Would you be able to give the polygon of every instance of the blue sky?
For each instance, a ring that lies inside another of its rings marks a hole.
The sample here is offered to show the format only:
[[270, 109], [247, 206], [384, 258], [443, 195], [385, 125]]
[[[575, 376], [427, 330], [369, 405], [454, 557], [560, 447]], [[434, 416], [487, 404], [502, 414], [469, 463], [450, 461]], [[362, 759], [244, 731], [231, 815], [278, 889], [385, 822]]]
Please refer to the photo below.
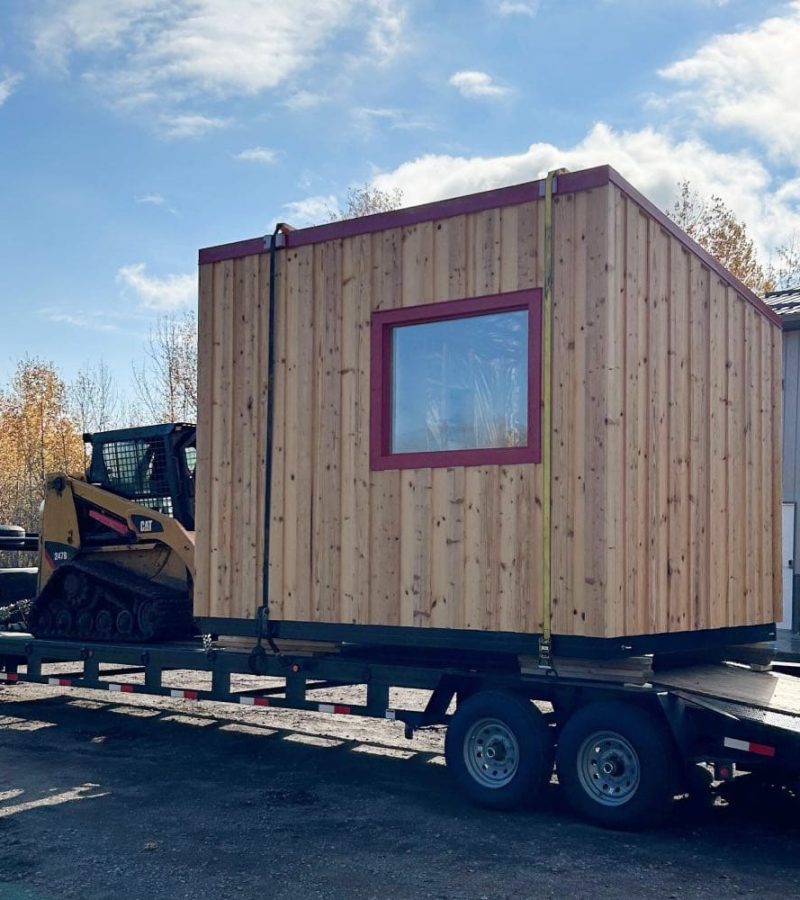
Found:
[[800, 2], [716, 0], [276, 0], [0, 0], [0, 304], [6, 325], [0, 332], [0, 379], [25, 352], [53, 360], [69, 379], [84, 364], [104, 357], [124, 385], [155, 317], [194, 305], [197, 248], [265, 233], [278, 218], [299, 226], [323, 220], [351, 186], [366, 183], [401, 188], [408, 204], [536, 178], [555, 165], [576, 169], [609, 162], [662, 207], [668, 205], [677, 180], [688, 178], [703, 193], [718, 193], [745, 219], [765, 256], [800, 232]]

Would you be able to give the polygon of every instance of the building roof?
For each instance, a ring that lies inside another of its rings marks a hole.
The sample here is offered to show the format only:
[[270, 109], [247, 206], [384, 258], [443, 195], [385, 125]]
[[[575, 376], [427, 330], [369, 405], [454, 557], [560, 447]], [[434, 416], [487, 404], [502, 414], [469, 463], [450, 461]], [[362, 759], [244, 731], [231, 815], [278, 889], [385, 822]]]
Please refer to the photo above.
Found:
[[765, 303], [781, 316], [792, 316], [800, 314], [800, 288], [792, 288], [794, 289], [766, 292], [764, 299]]
[[[273, 242], [271, 236], [267, 235], [199, 249], [199, 265], [225, 262], [252, 255], [270, 253], [272, 249], [283, 250], [416, 225], [421, 223], [525, 203], [542, 198], [545, 192], [545, 178], [535, 181], [434, 202], [295, 230], [284, 224], [277, 226], [275, 233], [277, 239], [279, 227], [284, 230], [280, 241]], [[786, 327], [779, 314], [743, 284], [702, 247], [694, 241], [665, 213], [643, 195], [610, 166], [605, 165], [579, 171], [558, 174], [552, 187], [556, 196], [599, 188], [611, 183], [720, 278], [777, 327]]]

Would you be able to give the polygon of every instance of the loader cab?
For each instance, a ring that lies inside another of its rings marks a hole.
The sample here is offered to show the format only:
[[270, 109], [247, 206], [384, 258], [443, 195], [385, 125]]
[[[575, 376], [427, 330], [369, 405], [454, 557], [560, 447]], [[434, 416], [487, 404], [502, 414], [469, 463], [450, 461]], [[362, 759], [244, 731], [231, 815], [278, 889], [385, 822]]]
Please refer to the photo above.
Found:
[[196, 426], [185, 422], [129, 428], [83, 435], [83, 440], [91, 445], [91, 458], [87, 474], [88, 481], [110, 492], [175, 518], [188, 530], [194, 530], [194, 495], [196, 452]]

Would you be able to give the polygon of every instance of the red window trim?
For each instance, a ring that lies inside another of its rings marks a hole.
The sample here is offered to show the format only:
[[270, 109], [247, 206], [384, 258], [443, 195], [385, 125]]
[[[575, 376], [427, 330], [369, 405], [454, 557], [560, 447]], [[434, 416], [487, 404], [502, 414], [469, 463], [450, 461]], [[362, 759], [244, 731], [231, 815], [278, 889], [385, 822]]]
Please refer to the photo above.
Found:
[[[371, 321], [371, 385], [370, 458], [371, 470], [376, 470], [537, 463], [541, 462], [541, 288], [374, 312]], [[528, 311], [528, 445], [521, 447], [390, 453], [391, 425], [391, 330], [396, 326], [463, 318], [493, 312], [509, 312], [523, 309]]]

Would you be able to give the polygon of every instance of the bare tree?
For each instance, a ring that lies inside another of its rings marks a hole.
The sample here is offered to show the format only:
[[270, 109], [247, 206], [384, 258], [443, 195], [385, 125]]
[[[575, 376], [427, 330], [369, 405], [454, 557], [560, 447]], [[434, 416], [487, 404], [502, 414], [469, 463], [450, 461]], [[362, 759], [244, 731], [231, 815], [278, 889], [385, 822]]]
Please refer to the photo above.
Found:
[[161, 317], [151, 329], [145, 349], [145, 357], [139, 365], [134, 364], [133, 376], [136, 399], [142, 411], [151, 423], [181, 421], [196, 421], [197, 411], [197, 321], [193, 312], [187, 312], [181, 315], [173, 314]]
[[776, 252], [777, 260], [771, 267], [771, 276], [775, 290], [800, 290], [800, 232], [795, 232], [786, 244], [779, 247]]
[[709, 198], [702, 197], [693, 189], [689, 180], [679, 183], [677, 197], [673, 206], [667, 213], [684, 231], [720, 262], [744, 284], [759, 295], [772, 288], [771, 271], [760, 261], [754, 242], [748, 233], [746, 225], [738, 220], [732, 211], [720, 197], [713, 195]]
[[355, 218], [371, 214], [390, 211], [402, 207], [403, 193], [401, 189], [395, 188], [385, 191], [366, 183], [362, 186], [349, 188], [345, 198], [344, 210], [330, 208], [328, 212], [331, 221], [338, 221]]
[[107, 430], [119, 424], [120, 402], [119, 393], [110, 369], [102, 359], [94, 364], [88, 364], [81, 368], [68, 389], [68, 403], [71, 414], [81, 433]]

